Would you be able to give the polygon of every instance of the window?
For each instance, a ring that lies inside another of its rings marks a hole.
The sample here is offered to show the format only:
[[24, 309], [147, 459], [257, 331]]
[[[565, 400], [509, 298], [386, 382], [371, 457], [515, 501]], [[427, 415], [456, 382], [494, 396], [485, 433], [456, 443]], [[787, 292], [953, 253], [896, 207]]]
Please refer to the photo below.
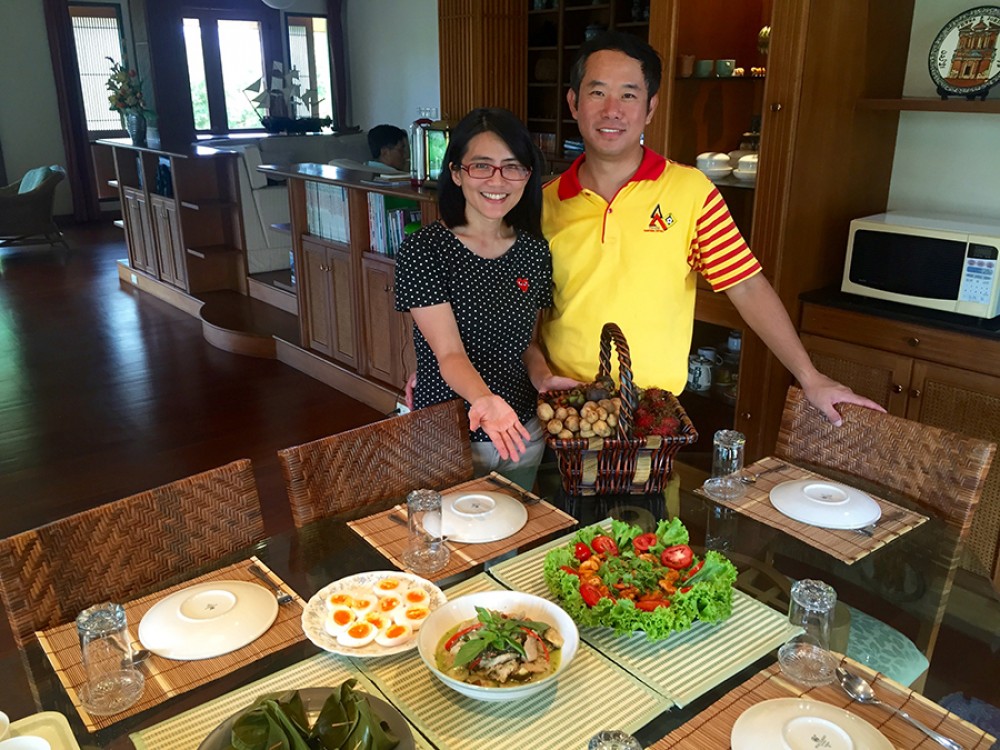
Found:
[[333, 117], [331, 74], [327, 28], [327, 21], [325, 17], [289, 15], [287, 21], [289, 60], [292, 66], [298, 70], [302, 93], [315, 88], [317, 101], [309, 108], [299, 105], [295, 114], [300, 117]]
[[123, 27], [119, 6], [115, 4], [71, 4], [69, 8], [75, 42], [77, 62], [80, 78], [87, 130], [91, 133], [121, 132], [123, 128], [119, 114], [109, 109], [106, 85], [110, 72], [109, 57], [118, 62], [123, 61]]

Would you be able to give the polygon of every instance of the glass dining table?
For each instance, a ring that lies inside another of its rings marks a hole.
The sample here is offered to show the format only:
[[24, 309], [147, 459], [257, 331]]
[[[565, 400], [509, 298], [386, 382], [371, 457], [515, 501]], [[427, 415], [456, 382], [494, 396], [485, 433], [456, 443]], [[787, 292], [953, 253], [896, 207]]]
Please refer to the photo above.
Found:
[[[786, 611], [790, 579], [819, 578], [835, 586], [839, 599], [895, 627], [931, 653], [940, 629], [961, 545], [955, 530], [934, 517], [850, 566], [776, 529], [717, 504], [683, 487], [676, 478], [663, 494], [602, 497], [570, 497], [555, 491], [548, 500], [586, 525], [614, 517], [652, 531], [658, 519], [678, 516], [686, 524], [696, 553], [707, 544], [729, 556], [740, 571], [738, 588], [781, 611]], [[39, 711], [58, 711], [66, 716], [81, 748], [131, 748], [130, 733], [147, 728], [321, 652], [310, 641], [302, 641], [279, 652], [254, 661], [208, 683], [167, 700], [150, 709], [91, 734], [85, 728], [37, 641], [7, 660], [4, 679], [0, 683], [0, 706], [13, 720]], [[255, 555], [305, 600], [330, 582], [363, 571], [392, 569], [394, 565], [346, 524], [403, 501], [399, 499], [349, 511], [267, 539], [240, 555], [217, 563], [212, 569]], [[681, 725], [735, 686], [775, 661], [773, 649], [683, 707], [664, 710], [637, 732], [638, 739], [647, 747]], [[482, 564], [452, 578], [435, 582], [443, 589], [484, 570]], [[904, 507], [913, 507], [907, 498], [882, 496]], [[185, 580], [201, 575], [207, 569], [191, 569]], [[527, 552], [519, 549], [503, 557]], [[136, 597], [152, 592], [135, 592]]]

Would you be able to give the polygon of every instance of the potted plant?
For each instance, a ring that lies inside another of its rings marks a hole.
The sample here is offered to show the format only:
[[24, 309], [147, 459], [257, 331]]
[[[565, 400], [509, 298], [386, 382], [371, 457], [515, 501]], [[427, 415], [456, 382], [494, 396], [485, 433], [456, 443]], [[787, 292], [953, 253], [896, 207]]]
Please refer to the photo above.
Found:
[[123, 118], [124, 126], [134, 145], [146, 146], [146, 115], [152, 113], [146, 109], [142, 88], [142, 82], [136, 70], [128, 67], [126, 61], [119, 62], [110, 57], [105, 58], [111, 63], [111, 72], [106, 85], [108, 91], [109, 109], [118, 112]]

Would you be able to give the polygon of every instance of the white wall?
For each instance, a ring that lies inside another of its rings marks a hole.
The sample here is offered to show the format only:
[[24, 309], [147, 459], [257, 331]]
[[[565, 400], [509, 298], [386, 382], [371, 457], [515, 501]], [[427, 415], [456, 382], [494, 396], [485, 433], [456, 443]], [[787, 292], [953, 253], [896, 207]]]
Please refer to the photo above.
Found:
[[[932, 211], [978, 215], [1000, 219], [1000, 115], [918, 112], [902, 112], [900, 118], [888, 206], [889, 210]], [[904, 89], [904, 96], [936, 97], [935, 87], [929, 75], [927, 62], [930, 47], [939, 30], [953, 17], [975, 5], [967, 0], [916, 0]], [[1000, 85], [991, 90], [988, 99], [1000, 99]]]
[[347, 0], [345, 29], [351, 97], [349, 123], [367, 129], [382, 123], [394, 124], [404, 128], [418, 116], [417, 109], [423, 107], [440, 107], [437, 0]]
[[[3, 103], [0, 107], [0, 139], [8, 180], [12, 182], [20, 178], [28, 169], [55, 164], [66, 166], [49, 46], [44, 20], [43, 4], [38, 0], [0, 0], [0, 70], [6, 71], [3, 77]], [[54, 211], [58, 214], [72, 214], [72, 201], [68, 184], [64, 181], [57, 187]]]

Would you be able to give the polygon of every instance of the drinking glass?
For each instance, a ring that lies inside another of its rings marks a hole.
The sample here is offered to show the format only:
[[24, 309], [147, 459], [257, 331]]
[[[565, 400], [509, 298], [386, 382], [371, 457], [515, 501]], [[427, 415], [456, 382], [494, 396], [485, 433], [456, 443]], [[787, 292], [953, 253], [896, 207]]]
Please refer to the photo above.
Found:
[[602, 730], [591, 738], [588, 744], [587, 750], [642, 750], [642, 746], [636, 738], [619, 730]]
[[738, 499], [746, 493], [746, 486], [741, 480], [744, 461], [745, 435], [735, 430], [720, 430], [715, 433], [713, 441], [713, 452], [712, 475], [703, 485], [704, 491], [715, 500], [731, 501]]
[[124, 607], [119, 604], [106, 602], [91, 607], [81, 612], [76, 619], [86, 680], [80, 691], [81, 702], [88, 712], [95, 715], [106, 715], [118, 713], [132, 706], [141, 697], [144, 687], [144, 675], [133, 665], [131, 645]]
[[711, 504], [707, 512], [705, 548], [725, 552], [731, 550], [736, 536], [738, 520], [737, 513], [733, 510], [727, 507]]
[[408, 546], [402, 558], [409, 569], [418, 574], [432, 573], [444, 567], [450, 559], [450, 552], [445, 544], [442, 534], [442, 498], [439, 492], [427, 489], [420, 489], [411, 492], [407, 498], [408, 528]]
[[778, 655], [780, 668], [790, 678], [802, 684], [810, 686], [826, 684], [833, 681], [837, 662], [829, 650], [836, 600], [836, 591], [823, 581], [804, 579], [794, 583], [791, 589], [791, 600], [789, 610], [789, 621], [803, 629], [803, 634], [792, 639], [779, 649]]

